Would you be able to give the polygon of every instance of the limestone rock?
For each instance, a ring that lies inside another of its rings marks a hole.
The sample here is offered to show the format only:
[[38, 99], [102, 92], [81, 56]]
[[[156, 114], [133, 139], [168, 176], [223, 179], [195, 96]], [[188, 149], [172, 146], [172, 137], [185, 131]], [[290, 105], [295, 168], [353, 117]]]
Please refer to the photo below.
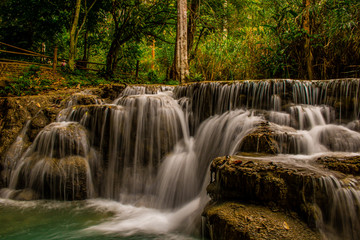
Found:
[[14, 195], [13, 193], [12, 199], [22, 201], [27, 201], [38, 200], [40, 195], [31, 189], [24, 189], [22, 190], [17, 190]]
[[347, 124], [347, 127], [352, 130], [355, 131], [360, 132], [360, 120], [357, 120], [353, 121]]
[[321, 196], [315, 196], [315, 190], [314, 179], [323, 177], [319, 174], [306, 169], [285, 167], [280, 164], [264, 160], [251, 159], [239, 156], [233, 156], [227, 159], [223, 157], [214, 159], [211, 165], [212, 181], [207, 188], [208, 193], [213, 200], [231, 200], [254, 201], [271, 206], [277, 206], [297, 212], [310, 226], [315, 226], [316, 218], [316, 214], [313, 207], [316, 201], [320, 201]]
[[102, 100], [99, 96], [95, 95], [94, 96], [90, 90], [88, 91], [84, 91], [71, 95], [69, 98], [65, 99], [66, 105], [66, 107], [70, 107], [76, 105], [86, 105], [99, 104], [103, 101]]
[[38, 135], [34, 141], [32, 145], [32, 151], [39, 155], [40, 157], [44, 156], [46, 157], [61, 158], [73, 155], [86, 156], [90, 149], [90, 144], [88, 138], [88, 132], [83, 126], [78, 123], [74, 122], [55, 122], [46, 126]]
[[[19, 178], [17, 188], [21, 188], [30, 189], [43, 198], [48, 199], [71, 200], [81, 200], [86, 199], [91, 190], [88, 187], [88, 181], [90, 176], [88, 176], [89, 168], [87, 159], [77, 156], [70, 156], [62, 159], [50, 158], [44, 158], [40, 159], [37, 157], [32, 158], [30, 157], [25, 160], [29, 163], [21, 170]], [[20, 197], [24, 199], [27, 195], [26, 191], [22, 195], [13, 197], [16, 199]]]
[[206, 219], [206, 237], [210, 239], [223, 240], [239, 240], [276, 239], [282, 240], [285, 239], [305, 239], [310, 240], [321, 239], [319, 233], [308, 228], [308, 226], [292, 215], [283, 213], [279, 211], [275, 212], [266, 207], [249, 204], [243, 204], [235, 202], [213, 202], [206, 207], [203, 214]]
[[[359, 175], [359, 157], [323, 157], [313, 161], [311, 165], [291, 165], [281, 161], [273, 162], [263, 157], [228, 156], [214, 159], [211, 165], [211, 182], [206, 189], [213, 201], [234, 201], [244, 203], [246, 206], [249, 202], [267, 206], [274, 211], [293, 211], [312, 228], [326, 225], [326, 230], [331, 229], [345, 239], [358, 239], [360, 223], [357, 217], [359, 213], [358, 205], [359, 177], [344, 175], [350, 173], [354, 175]], [[222, 219], [219, 224], [223, 224], [222, 229], [230, 221]], [[337, 223], [337, 219], [342, 219], [342, 224]], [[329, 169], [335, 170], [329, 174]], [[257, 239], [248, 237], [242, 239]]]
[[277, 142], [274, 138], [269, 124], [265, 123], [259, 126], [245, 136], [240, 145], [239, 150], [241, 152], [263, 153], [268, 154], [275, 154], [279, 153], [279, 147]]
[[359, 156], [349, 157], [337, 157], [331, 156], [333, 157], [328, 156], [330, 157], [321, 157], [317, 159], [317, 162], [323, 164], [326, 168], [344, 173], [345, 174], [360, 175], [360, 158]]
[[120, 84], [111, 84], [107, 85], [104, 85], [101, 89], [101, 98], [107, 98], [105, 99], [115, 100], [126, 87], [126, 85]]
[[39, 112], [31, 121], [31, 122], [28, 134], [30, 141], [33, 141], [42, 128], [43, 128], [50, 123], [50, 121], [45, 115], [43, 112]]

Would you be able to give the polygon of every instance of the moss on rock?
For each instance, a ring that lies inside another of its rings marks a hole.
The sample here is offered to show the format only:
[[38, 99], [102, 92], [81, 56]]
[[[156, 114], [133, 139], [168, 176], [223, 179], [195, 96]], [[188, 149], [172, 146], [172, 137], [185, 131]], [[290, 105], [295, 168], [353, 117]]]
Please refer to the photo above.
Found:
[[224, 200], [254, 201], [265, 205], [279, 207], [297, 212], [310, 226], [315, 227], [317, 217], [313, 207], [320, 198], [320, 192], [316, 193], [314, 179], [323, 177], [322, 175], [303, 168], [291, 168], [278, 163], [274, 163], [263, 159], [249, 158], [238, 156], [232, 156], [227, 158], [223, 157], [214, 159], [211, 165], [212, 182], [207, 188], [208, 193], [212, 199], [217, 201]]
[[279, 153], [279, 147], [277, 141], [273, 138], [273, 133], [268, 123], [263, 123], [256, 128], [244, 137], [241, 143], [240, 144], [239, 151], [241, 152], [260, 153], [271, 154], [275, 154]]
[[249, 204], [245, 204], [234, 202], [213, 202], [206, 207], [203, 214], [206, 218], [206, 237], [218, 240], [228, 240], [273, 239], [306, 239], [311, 240], [320, 239], [320, 235], [319, 233], [308, 228], [307, 225], [296, 218], [296, 214], [286, 214], [283, 212], [277, 211], [273, 211], [266, 207]]
[[323, 164], [326, 168], [344, 173], [345, 174], [360, 175], [360, 156], [356, 156], [352, 157], [322, 157], [317, 159], [317, 162]]

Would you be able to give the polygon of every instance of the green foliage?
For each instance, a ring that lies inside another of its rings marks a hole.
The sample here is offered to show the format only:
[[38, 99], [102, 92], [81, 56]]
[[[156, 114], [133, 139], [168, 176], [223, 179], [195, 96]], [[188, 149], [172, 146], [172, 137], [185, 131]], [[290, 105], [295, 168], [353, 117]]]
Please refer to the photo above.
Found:
[[195, 73], [194, 75], [190, 75], [190, 79], [188, 79], [192, 82], [199, 82], [203, 81], [203, 77], [201, 73]]
[[77, 69], [75, 71], [66, 73], [64, 76], [64, 80], [61, 83], [62, 87], [68, 87], [70, 88], [75, 87], [79, 87], [96, 86], [102, 84], [109, 84], [110, 82], [104, 78], [98, 75], [93, 74], [89, 75], [86, 71]]
[[159, 83], [159, 77], [158, 77], [156, 72], [152, 70], [150, 71], [149, 71], [147, 75], [147, 79], [148, 83]]
[[0, 89], [0, 96], [7, 96], [12, 95], [19, 96], [39, 94], [41, 92], [49, 90], [56, 90], [64, 88], [84, 87], [89, 86], [97, 86], [101, 84], [110, 84], [111, 82], [97, 75], [93, 74], [89, 74], [81, 70], [77, 70], [73, 72], [63, 72], [62, 76], [54, 78], [52, 72], [46, 71], [42, 71], [39, 66], [30, 66], [21, 76], [11, 79], [4, 88]]
[[[196, 17], [196, 30], [190, 56], [190, 81], [274, 78], [296, 78], [303, 79], [307, 77], [307, 57], [305, 46], [306, 39], [310, 39], [310, 47], [313, 58], [312, 62], [315, 78], [324, 79], [342, 77], [360, 77], [360, 2], [356, 0], [335, 1], [331, 0], [311, 1], [310, 9], [305, 8], [303, 0], [210, 0], [206, 1], [188, 0], [189, 6], [196, 1], [199, 5]], [[89, 72], [74, 72], [64, 71], [64, 79], [61, 86], [72, 87], [102, 84], [105, 76], [115, 82], [130, 83], [172, 83], [169, 79], [173, 67], [176, 32], [176, 0], [141, 1], [97, 0], [80, 32], [77, 51], [79, 57], [89, 61], [107, 64], [107, 68], [94, 77], [89, 77]], [[0, 2], [0, 41], [38, 52], [42, 43], [46, 42], [46, 55], [52, 55], [54, 46], [59, 47], [59, 59], [67, 59], [69, 50], [69, 27], [74, 6], [74, 1], [46, 0], [6, 0]], [[41, 72], [35, 68], [29, 70], [1, 91], [17, 95], [29, 92], [37, 92], [50, 86], [49, 77], [40, 76]], [[93, 1], [82, 1], [80, 19], [85, 15], [85, 4], [89, 5]], [[309, 33], [304, 27], [304, 19], [309, 13], [310, 25]], [[28, 60], [28, 57], [10, 56], [18, 60]], [[151, 54], [155, 40], [155, 57]], [[10, 57], [1, 52], [1, 58]]]
[[164, 84], [169, 85], [179, 85], [179, 82], [174, 80], [170, 80], [165, 82], [164, 83]]
[[0, 90], [0, 95], [3, 96], [10, 94], [18, 96], [28, 95], [32, 94], [36, 94], [40, 92], [48, 89], [51, 84], [51, 79], [50, 79], [46, 76], [42, 76], [42, 73], [39, 66], [30, 66], [25, 72], [23, 75], [13, 79], [9, 82], [5, 88]]

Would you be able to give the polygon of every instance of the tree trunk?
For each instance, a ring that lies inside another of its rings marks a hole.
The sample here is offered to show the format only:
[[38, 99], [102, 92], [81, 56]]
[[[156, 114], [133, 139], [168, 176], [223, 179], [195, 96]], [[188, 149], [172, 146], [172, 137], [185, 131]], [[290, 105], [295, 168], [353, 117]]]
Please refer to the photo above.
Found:
[[223, 29], [224, 37], [226, 40], [228, 33], [228, 22], [226, 13], [228, 4], [227, 1], [228, 0], [224, 0], [224, 2], [223, 6], [225, 13], [224, 22]]
[[138, 80], [139, 72], [139, 65], [140, 61], [138, 59], [136, 62], [136, 70], [135, 79]]
[[118, 56], [121, 44], [120, 46], [120, 44], [116, 37], [115, 38], [110, 47], [109, 51], [107, 55], [106, 66], [106, 72], [108, 76], [113, 76], [117, 63]]
[[69, 63], [68, 65], [71, 71], [72, 70], [73, 71], [75, 67], [76, 50], [77, 42], [76, 32], [78, 24], [80, 12], [81, 4], [81, 0], [76, 0], [75, 13], [74, 11], [73, 21], [71, 26], [70, 35], [70, 39], [69, 58]]
[[176, 59], [176, 70], [175, 72], [176, 80], [182, 83], [186, 82], [188, 79], [189, 74], [188, 57], [187, 34], [187, 0], [178, 0], [177, 3], [177, 30], [176, 51], [176, 55], [175, 53]]
[[86, 68], [87, 68], [87, 64], [89, 57], [89, 52], [88, 35], [88, 29], [86, 29], [84, 37], [84, 51], [82, 61], [85, 61], [82, 64], [83, 67]]
[[309, 0], [304, 0], [305, 8], [305, 14], [304, 18], [303, 27], [306, 33], [305, 39], [304, 50], [305, 54], [307, 71], [307, 75], [309, 80], [313, 80], [314, 76], [313, 75], [313, 66], [312, 61], [313, 63], [313, 57], [311, 49], [310, 37], [311, 31], [311, 24], [310, 13], [311, 1]]
[[196, 22], [198, 18], [198, 14], [199, 0], [191, 0], [189, 15], [188, 28], [188, 58], [189, 62], [191, 61], [193, 57], [192, 50], [194, 42], [194, 38], [196, 33]]
[[153, 39], [152, 48], [151, 46], [152, 50], [152, 56], [151, 69], [154, 70], [155, 68], [155, 41], [156, 43], [155, 39]]

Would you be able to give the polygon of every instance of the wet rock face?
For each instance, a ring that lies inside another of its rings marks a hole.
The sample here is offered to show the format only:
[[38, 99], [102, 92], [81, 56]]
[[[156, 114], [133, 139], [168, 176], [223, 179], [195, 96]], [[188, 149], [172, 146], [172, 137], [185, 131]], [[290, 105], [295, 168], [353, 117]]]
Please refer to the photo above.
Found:
[[[63, 91], [50, 92], [49, 94], [33, 96], [0, 98], [0, 188], [8, 187], [11, 172], [15, 170], [16, 164], [25, 151], [35, 140], [39, 134], [45, 135], [50, 133], [51, 123], [56, 121], [57, 116], [60, 111], [66, 107], [66, 103], [71, 99], [75, 99], [74, 104], [97, 104], [103, 101], [100, 96], [116, 98], [124, 87], [110, 87], [103, 86], [99, 88], [89, 90], [71, 89]], [[85, 158], [89, 151], [88, 140], [83, 143], [77, 143], [78, 139], [83, 138], [88, 139], [86, 131], [82, 126], [76, 126], [72, 125], [64, 128], [60, 128], [54, 133], [52, 142], [48, 139], [33, 147], [31, 157], [37, 156], [38, 159], [49, 158], [57, 159], [67, 168], [74, 165], [69, 163], [75, 161], [63, 161], [58, 159], [72, 158]], [[58, 199], [85, 199], [87, 190], [84, 188], [80, 187], [82, 193], [72, 194], [70, 189], [66, 194], [62, 193], [55, 197]], [[44, 191], [37, 189], [36, 194], [31, 196], [51, 198], [52, 192], [44, 194]], [[25, 199], [32, 198], [28, 192], [21, 190], [17, 190], [20, 199]], [[50, 144], [54, 144], [55, 149], [50, 155], [47, 153], [51, 152], [41, 148]], [[54, 179], [47, 178], [49, 182], [56, 182], [56, 179], [64, 179], [65, 175], [58, 175], [54, 174]], [[81, 161], [76, 161], [75, 170], [80, 172], [78, 176], [84, 176], [79, 169]], [[27, 185], [20, 179], [18, 187], [24, 188]], [[68, 183], [60, 183], [66, 188], [72, 184]], [[73, 183], [79, 186], [85, 186], [87, 184]], [[63, 149], [69, 149], [66, 154]], [[120, 92], [115, 93], [118, 89]], [[56, 164], [51, 168], [55, 168]], [[59, 182], [58, 186], [60, 190]]]
[[100, 95], [100, 97], [104, 99], [108, 99], [112, 101], [116, 99], [119, 95], [126, 87], [125, 85], [113, 84], [109, 84], [111, 85], [106, 85], [101, 88], [101, 92], [100, 90], [98, 94], [95, 93], [93, 94]]
[[204, 215], [207, 219], [206, 223], [208, 231], [205, 236], [210, 239], [223, 240], [237, 240], [242, 239], [247, 240], [254, 239], [306, 239], [310, 240], [321, 239], [320, 234], [308, 228], [305, 223], [302, 222], [292, 215], [277, 211], [273, 211], [266, 207], [262, 206], [258, 206], [251, 204], [243, 204], [235, 202], [221, 202], [217, 203], [211, 203], [204, 209]]
[[207, 187], [207, 191], [213, 200], [228, 200], [255, 201], [269, 205], [275, 205], [298, 212], [300, 216], [308, 222], [311, 226], [315, 226], [316, 217], [312, 207], [315, 202], [314, 195], [313, 177], [322, 177], [304, 169], [285, 168], [278, 164], [273, 163], [269, 161], [259, 160], [251, 160], [237, 156], [227, 158], [218, 158], [213, 161], [211, 168], [213, 182]]
[[86, 156], [90, 149], [87, 130], [83, 126], [78, 123], [72, 122], [56, 122], [48, 125], [39, 133], [34, 142], [32, 146], [32, 151], [36, 153], [40, 156], [52, 157], [57, 158], [62, 158], [73, 155], [80, 156]]
[[[250, 231], [245, 237], [244, 232], [258, 225], [258, 221], [253, 225], [239, 218], [229, 217], [230, 212], [226, 206], [221, 206], [221, 202], [228, 201], [245, 204], [247, 210], [249, 202], [267, 206], [274, 211], [293, 211], [313, 229], [320, 226], [321, 232], [336, 234], [336, 238], [351, 239], [359, 239], [360, 235], [358, 231], [360, 224], [358, 217], [360, 213], [359, 207], [359, 171], [360, 161], [358, 156], [348, 157], [333, 156], [332, 157], [323, 157], [312, 160], [312, 163], [301, 167], [287, 164], [279, 161], [266, 160], [265, 155], [261, 158], [240, 156], [228, 156], [214, 159], [211, 165], [211, 182], [207, 188], [207, 192], [215, 203], [216, 211], [205, 209], [204, 215], [207, 219], [209, 231], [215, 236], [221, 233], [214, 229], [220, 228], [226, 233], [231, 226], [228, 239], [236, 239], [232, 236], [237, 236], [241, 239], [277, 239], [269, 235], [265, 237], [258, 236], [250, 238]], [[238, 228], [244, 224], [252, 225], [247, 228]], [[226, 237], [212, 237], [212, 239], [227, 239]], [[244, 211], [236, 207], [232, 212]], [[222, 211], [229, 212], [224, 215]], [[284, 237], [278, 239], [288, 239]], [[238, 231], [237, 235], [233, 232]], [[329, 175], [329, 169], [332, 170]]]
[[[29, 96], [21, 97], [12, 97], [0, 98], [0, 142], [2, 143], [0, 146], [0, 162], [2, 162], [6, 151], [14, 141], [19, 133], [24, 127], [28, 120], [32, 120], [28, 133], [30, 142], [34, 140], [37, 134], [48, 124], [55, 121], [58, 114], [65, 107], [72, 94], [76, 100], [77, 98], [77, 104], [81, 104], [85, 105], [98, 103], [105, 98], [109, 101], [116, 99], [125, 88], [125, 85], [105, 85], [95, 89], [85, 90], [81, 91], [80, 89], [71, 89], [64, 91], [58, 91], [44, 95]], [[86, 94], [76, 93], [76, 91], [80, 92], [91, 92], [91, 94]]]
[[347, 124], [347, 127], [352, 130], [355, 131], [360, 132], [360, 120], [357, 120], [353, 121]]
[[7, 149], [15, 139], [17, 135], [21, 130], [24, 126], [27, 121], [31, 118], [31, 114], [24, 106], [19, 99], [11, 98], [2, 98], [0, 101], [0, 140], [1, 144], [0, 149], [0, 156], [2, 157]]
[[92, 91], [83, 91], [79, 93], [76, 93], [65, 99], [66, 107], [70, 107], [76, 105], [87, 105], [100, 104], [104, 101], [98, 96], [93, 94]]
[[10, 199], [22, 201], [31, 201], [40, 199], [40, 195], [33, 190], [31, 189], [23, 189], [21, 190], [17, 190], [11, 193], [9, 196]]
[[28, 121], [31, 121], [27, 134], [31, 143], [34, 139], [41, 129], [51, 122], [55, 121], [57, 115], [62, 108], [61, 102], [65, 97], [64, 93], [56, 95], [29, 96], [23, 97], [16, 97], [0, 98], [0, 142], [2, 143], [0, 147], [0, 155], [1, 159], [0, 162], [2, 162], [5, 153], [21, 131], [25, 126]]
[[30, 142], [32, 142], [40, 131], [47, 125], [51, 122], [50, 121], [43, 112], [39, 112], [31, 121], [29, 130], [27, 134], [29, 138]]
[[350, 174], [358, 176], [360, 175], [360, 159], [359, 155], [354, 157], [322, 157], [317, 159], [317, 162], [324, 165], [326, 168], [347, 174]]
[[274, 138], [274, 134], [270, 127], [270, 125], [266, 123], [263, 123], [248, 134], [245, 136], [240, 145], [239, 150], [241, 152], [255, 153], [276, 154], [280, 152], [279, 148], [278, 143]]
[[87, 180], [91, 177], [87, 174], [90, 172], [89, 168], [88, 159], [90, 148], [86, 129], [78, 123], [72, 122], [56, 122], [48, 125], [40, 132], [33, 143], [24, 155], [20, 158], [18, 163], [14, 169], [12, 175], [17, 178], [17, 182], [11, 181], [10, 185], [17, 189], [29, 188], [33, 190], [43, 198], [73, 200], [86, 199], [88, 188]]
[[66, 200], [82, 200], [86, 199], [90, 190], [87, 183], [88, 177], [89, 167], [86, 159], [78, 156], [72, 156], [60, 159], [52, 158], [45, 158], [39, 159], [38, 156], [31, 156], [26, 159], [26, 166], [30, 169], [21, 169], [19, 180], [17, 188], [29, 189], [33, 191], [31, 195], [23, 193], [24, 190], [19, 191], [22, 195], [17, 194], [14, 199], [38, 196], [38, 198]]

